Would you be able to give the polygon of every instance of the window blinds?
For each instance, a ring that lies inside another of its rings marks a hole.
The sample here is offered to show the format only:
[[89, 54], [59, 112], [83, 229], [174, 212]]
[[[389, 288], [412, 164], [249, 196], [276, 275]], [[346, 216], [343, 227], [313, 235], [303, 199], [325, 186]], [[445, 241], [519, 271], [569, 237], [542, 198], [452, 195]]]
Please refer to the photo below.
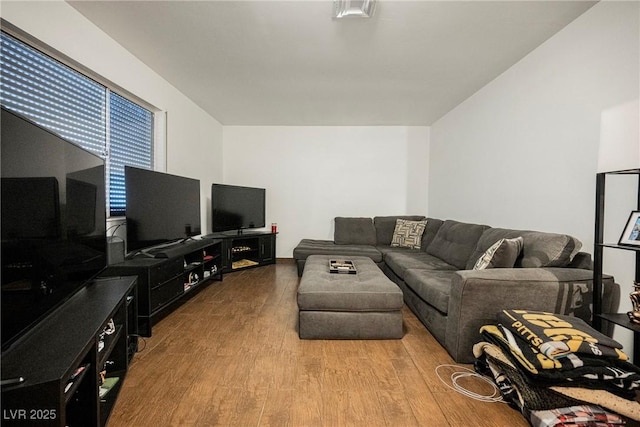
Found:
[[151, 112], [131, 102], [114, 92], [110, 92], [109, 119], [109, 175], [110, 179], [109, 200], [112, 215], [124, 215], [126, 204], [126, 196], [124, 178], [124, 169], [125, 165], [133, 166], [148, 169], [152, 168], [152, 154], [151, 150], [153, 135], [153, 117]]
[[2, 31], [0, 39], [0, 102], [2, 106], [26, 117], [38, 124], [98, 155], [106, 160], [109, 207], [110, 215], [124, 215], [126, 206], [125, 196], [124, 165], [130, 165], [149, 169], [153, 168], [153, 113], [130, 101], [84, 75], [7, 34]]

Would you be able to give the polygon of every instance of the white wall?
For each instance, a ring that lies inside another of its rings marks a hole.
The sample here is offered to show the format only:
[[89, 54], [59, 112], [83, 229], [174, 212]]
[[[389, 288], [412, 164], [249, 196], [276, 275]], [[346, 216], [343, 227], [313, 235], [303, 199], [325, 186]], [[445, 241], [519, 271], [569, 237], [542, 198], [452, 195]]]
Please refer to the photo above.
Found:
[[[337, 216], [366, 216], [406, 214], [426, 214], [426, 172], [429, 135], [427, 127], [298, 127], [224, 126], [224, 183], [228, 184], [264, 187], [267, 191], [267, 224], [278, 223], [277, 257], [292, 257], [292, 250], [302, 238], [333, 239], [333, 218]], [[417, 180], [410, 185], [408, 181], [414, 176]], [[416, 156], [423, 156], [421, 161]]]
[[411, 127], [407, 129], [408, 136], [407, 140], [408, 146], [407, 177], [407, 207], [406, 211], [409, 215], [414, 213], [427, 215], [428, 211], [428, 199], [429, 177], [428, 171], [430, 146], [429, 142], [430, 136], [430, 127]]
[[136, 58], [65, 2], [57, 1], [36, 1], [2, 2], [0, 13], [3, 19], [43, 43], [60, 52], [85, 67], [159, 109], [167, 112], [166, 159], [166, 171], [173, 174], [201, 179], [201, 209], [203, 229], [207, 229], [210, 219], [206, 217], [210, 183], [222, 179], [222, 125], [205, 112], [166, 81]]
[[[432, 125], [429, 177], [429, 215], [512, 228], [537, 229], [571, 234], [583, 241], [583, 250], [593, 253], [595, 198], [594, 193], [603, 113], [637, 100], [639, 93], [639, 33], [640, 2], [610, 2], [599, 3], [489, 84]], [[633, 275], [633, 265], [626, 261], [612, 262], [628, 254], [607, 254], [604, 268], [623, 285], [621, 310], [629, 310], [628, 295]], [[615, 334], [631, 350], [629, 333], [621, 330]], [[634, 203], [632, 188], [627, 195], [626, 216]], [[626, 217], [617, 226], [619, 235]], [[640, 145], [640, 138], [636, 135], [631, 140]], [[636, 157], [635, 167], [640, 167]]]

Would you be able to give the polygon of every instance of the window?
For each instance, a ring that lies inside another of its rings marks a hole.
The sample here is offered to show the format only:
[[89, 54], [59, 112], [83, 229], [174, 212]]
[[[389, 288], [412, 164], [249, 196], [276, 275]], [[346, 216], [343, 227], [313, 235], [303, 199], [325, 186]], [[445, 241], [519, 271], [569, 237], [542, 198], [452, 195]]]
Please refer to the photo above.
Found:
[[0, 39], [0, 102], [2, 106], [26, 117], [44, 127], [104, 158], [106, 163], [109, 212], [113, 216], [124, 215], [126, 204], [125, 197], [124, 166], [129, 165], [149, 169], [153, 169], [153, 113], [84, 75], [3, 32]]
[[153, 162], [151, 147], [153, 138], [153, 118], [152, 113], [132, 102], [115, 93], [109, 91], [109, 142], [108, 146], [109, 196], [109, 202], [111, 215], [125, 215], [126, 199], [124, 176], [124, 165], [134, 166], [152, 170]]

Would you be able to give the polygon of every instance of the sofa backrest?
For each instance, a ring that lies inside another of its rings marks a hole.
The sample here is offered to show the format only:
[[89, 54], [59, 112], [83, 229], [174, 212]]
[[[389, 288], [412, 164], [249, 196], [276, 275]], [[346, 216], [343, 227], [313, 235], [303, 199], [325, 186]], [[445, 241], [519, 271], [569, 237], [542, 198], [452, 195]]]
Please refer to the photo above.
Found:
[[472, 269], [475, 263], [491, 245], [502, 238], [513, 238], [523, 236], [523, 247], [521, 255], [516, 262], [515, 267], [533, 268], [542, 267], [564, 267], [569, 265], [579, 251], [582, 245], [579, 240], [569, 235], [525, 230], [519, 230], [496, 228], [490, 228], [485, 231], [478, 241], [476, 247], [467, 262], [466, 269]]
[[469, 258], [476, 248], [477, 242], [483, 233], [490, 226], [484, 225], [464, 223], [452, 220], [446, 220], [439, 228], [436, 234], [426, 248], [426, 252], [460, 269], [465, 269]]
[[362, 217], [336, 217], [334, 221], [334, 244], [353, 245], [376, 245], [376, 231], [374, 227], [372, 218]]
[[582, 246], [582, 243], [577, 239], [569, 235], [531, 231], [523, 234], [524, 242], [521, 260], [516, 263], [516, 267], [532, 268], [539, 267], [564, 267], [569, 265]]
[[413, 215], [408, 215], [406, 216], [377, 216], [373, 218], [373, 222], [376, 234], [376, 240], [378, 245], [390, 245], [391, 243], [395, 228], [397, 219], [401, 219], [413, 221], [420, 221], [425, 219], [425, 216]]
[[[477, 261], [485, 252], [489, 248], [496, 242], [502, 238], [509, 239], [518, 237], [523, 235], [523, 232], [519, 230], [514, 230], [498, 228], [489, 228], [481, 235], [474, 250], [470, 256], [465, 267], [466, 270], [472, 270]], [[522, 253], [516, 262], [519, 264]]]
[[424, 232], [422, 237], [421, 246], [421, 250], [425, 252], [428, 246], [434, 238], [442, 224], [444, 224], [444, 221], [439, 219], [433, 218], [427, 218], [427, 224]]

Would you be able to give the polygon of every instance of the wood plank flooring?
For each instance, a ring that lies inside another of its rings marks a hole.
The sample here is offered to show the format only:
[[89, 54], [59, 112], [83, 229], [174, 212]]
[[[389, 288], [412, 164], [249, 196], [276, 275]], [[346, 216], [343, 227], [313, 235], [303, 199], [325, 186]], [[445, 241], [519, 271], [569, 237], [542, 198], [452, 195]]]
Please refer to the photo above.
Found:
[[[439, 380], [435, 372], [436, 365], [454, 363], [446, 352], [407, 308], [402, 309], [406, 334], [401, 340], [358, 341], [322, 340], [299, 340], [297, 333], [296, 293], [299, 280], [292, 260], [279, 260], [276, 265], [246, 270], [225, 275], [223, 282], [214, 282], [152, 328], [153, 336], [140, 342], [141, 351], [135, 356], [109, 421], [108, 427], [160, 426], [374, 426], [524, 427], [529, 425], [520, 414], [503, 403], [484, 403], [466, 397], [450, 389]], [[477, 392], [491, 392], [489, 386], [476, 379], [469, 379], [461, 384]], [[447, 368], [441, 372], [448, 376], [453, 371]]]

